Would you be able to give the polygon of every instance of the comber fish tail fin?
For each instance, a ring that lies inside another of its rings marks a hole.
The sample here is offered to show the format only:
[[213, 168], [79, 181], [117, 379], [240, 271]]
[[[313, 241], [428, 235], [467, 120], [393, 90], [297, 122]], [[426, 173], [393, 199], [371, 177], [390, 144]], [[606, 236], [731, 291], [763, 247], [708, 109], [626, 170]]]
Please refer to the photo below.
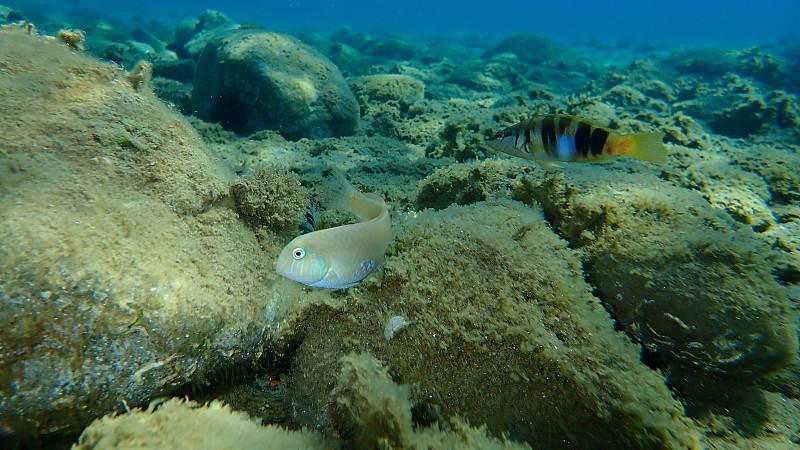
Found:
[[664, 164], [667, 160], [667, 150], [662, 141], [665, 133], [659, 132], [643, 132], [613, 137], [611, 153], [615, 155], [623, 155], [659, 164]]

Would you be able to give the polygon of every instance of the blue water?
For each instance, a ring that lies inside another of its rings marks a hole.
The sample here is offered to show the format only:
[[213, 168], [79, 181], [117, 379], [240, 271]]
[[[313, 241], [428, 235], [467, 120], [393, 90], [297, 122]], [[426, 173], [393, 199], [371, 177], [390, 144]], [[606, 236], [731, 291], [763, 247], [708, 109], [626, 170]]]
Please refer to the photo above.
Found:
[[440, 35], [470, 33], [487, 36], [501, 36], [520, 31], [535, 32], [557, 41], [593, 38], [614, 40], [628, 37], [648, 41], [742, 46], [775, 42], [786, 38], [799, 36], [800, 2], [789, 0], [753, 2], [740, 0], [730, 1], [649, 0], [619, 1], [574, 0], [566, 2], [511, 0], [506, 1], [450, 0], [383, 0], [367, 1], [343, 0], [230, 1], [186, 0], [165, 2], [157, 0], [121, 1], [92, 1], [80, 0], [68, 2], [8, 1], [0, 2], [29, 12], [37, 8], [107, 14], [134, 21], [145, 21], [155, 18], [168, 24], [196, 16], [204, 9], [215, 9], [223, 12], [239, 23], [255, 22], [276, 30], [304, 29], [326, 32], [341, 26], [349, 26], [366, 31], [381, 30], [405, 34]]

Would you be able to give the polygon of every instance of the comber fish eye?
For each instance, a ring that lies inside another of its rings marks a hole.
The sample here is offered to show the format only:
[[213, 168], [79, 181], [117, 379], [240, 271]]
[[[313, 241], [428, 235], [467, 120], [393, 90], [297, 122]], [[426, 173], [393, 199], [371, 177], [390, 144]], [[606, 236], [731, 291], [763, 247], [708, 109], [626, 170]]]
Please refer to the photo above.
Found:
[[297, 259], [301, 259], [305, 256], [305, 252], [306, 253], [304, 249], [300, 247], [296, 248], [292, 251], [293, 258]]
[[494, 135], [494, 139], [497, 140], [501, 140], [503, 138], [503, 134], [502, 132], [498, 132]]

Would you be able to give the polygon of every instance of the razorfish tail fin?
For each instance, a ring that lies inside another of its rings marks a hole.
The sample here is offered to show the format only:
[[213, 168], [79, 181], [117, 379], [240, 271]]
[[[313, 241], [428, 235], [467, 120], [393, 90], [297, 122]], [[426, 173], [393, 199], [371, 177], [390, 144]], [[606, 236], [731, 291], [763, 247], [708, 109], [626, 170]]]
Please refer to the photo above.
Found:
[[627, 156], [659, 164], [664, 164], [667, 160], [667, 150], [662, 141], [665, 133], [659, 132], [645, 132], [641, 133], [634, 133], [623, 137], [630, 139], [632, 144]]
[[353, 194], [358, 194], [358, 190], [349, 183], [339, 168], [332, 167], [331, 172], [326, 178], [325, 192], [321, 199], [323, 205], [345, 211], [349, 211], [353, 198]]

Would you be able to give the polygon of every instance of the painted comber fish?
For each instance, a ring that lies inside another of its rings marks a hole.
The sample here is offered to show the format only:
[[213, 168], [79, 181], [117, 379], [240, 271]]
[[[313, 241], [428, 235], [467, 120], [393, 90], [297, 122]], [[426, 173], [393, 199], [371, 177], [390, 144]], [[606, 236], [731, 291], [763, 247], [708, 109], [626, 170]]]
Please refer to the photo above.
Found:
[[376, 194], [365, 194], [360, 192], [348, 182], [340, 171], [334, 169], [331, 177], [333, 185], [326, 199], [330, 205], [353, 214], [358, 218], [359, 222], [327, 229], [314, 231], [297, 237], [284, 247], [279, 256], [276, 268], [277, 273], [285, 277], [312, 287], [336, 289], [349, 288], [367, 276], [380, 265], [383, 260], [390, 238], [391, 223], [388, 208], [384, 200]]
[[495, 150], [519, 157], [535, 161], [547, 169], [557, 167], [557, 162], [606, 162], [620, 156], [632, 157], [656, 163], [665, 163], [667, 158], [667, 151], [662, 142], [664, 133], [656, 132], [647, 132], [622, 135], [606, 128], [597, 126], [586, 120], [574, 116], [559, 114], [549, 114], [534, 117], [507, 128], [497, 133], [488, 141], [488, 145]]

